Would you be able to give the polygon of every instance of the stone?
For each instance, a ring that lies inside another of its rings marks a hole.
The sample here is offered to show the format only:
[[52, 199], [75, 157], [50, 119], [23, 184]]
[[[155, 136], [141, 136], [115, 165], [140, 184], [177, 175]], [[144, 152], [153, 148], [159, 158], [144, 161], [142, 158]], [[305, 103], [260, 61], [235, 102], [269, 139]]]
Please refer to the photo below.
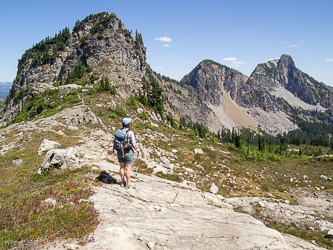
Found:
[[145, 137], [151, 140], [155, 140], [154, 136], [150, 134], [147, 134], [147, 133], [143, 135]]
[[50, 150], [58, 148], [58, 147], [62, 145], [61, 144], [57, 142], [46, 139], [44, 139], [41, 144], [38, 150], [38, 155], [42, 155], [42, 153], [43, 153]]
[[23, 163], [23, 160], [21, 159], [15, 159], [17, 160], [13, 160], [12, 163], [17, 166], [18, 166]]
[[325, 235], [324, 237], [327, 238], [333, 238], [333, 229], [329, 229]]
[[194, 150], [194, 154], [203, 154], [203, 152], [201, 148], [195, 148]]
[[76, 244], [72, 244], [66, 243], [63, 245], [64, 249], [69, 250], [73, 250], [80, 249], [83, 247], [81, 246]]
[[319, 177], [325, 180], [328, 180], [328, 177], [324, 175], [322, 175]]
[[76, 157], [72, 150], [68, 149], [54, 149], [47, 152], [43, 160], [41, 168], [38, 170], [38, 174], [40, 174], [45, 171], [48, 171], [51, 167], [63, 169], [75, 169], [79, 167], [78, 161], [78, 157]]
[[187, 187], [196, 188], [196, 184], [197, 183], [193, 182], [187, 180], [183, 180], [182, 184]]
[[138, 114], [141, 114], [144, 110], [142, 108], [138, 108], [137, 111]]
[[218, 188], [213, 182], [210, 187], [210, 191], [214, 194], [216, 194], [218, 192]]
[[49, 204], [49, 205], [53, 205], [53, 207], [56, 203], [56, 200], [51, 198], [49, 198], [45, 200], [42, 202]]

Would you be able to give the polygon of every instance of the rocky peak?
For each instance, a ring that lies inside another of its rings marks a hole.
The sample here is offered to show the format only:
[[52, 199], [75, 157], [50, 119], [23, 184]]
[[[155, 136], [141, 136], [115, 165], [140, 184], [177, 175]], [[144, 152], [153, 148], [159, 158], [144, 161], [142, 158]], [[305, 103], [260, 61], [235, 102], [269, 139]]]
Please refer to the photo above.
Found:
[[[72, 31], [67, 28], [62, 30], [52, 38], [48, 37], [44, 39], [25, 52], [19, 62], [17, 76], [13, 83], [12, 89], [9, 94], [12, 99], [7, 105], [8, 112], [4, 113], [3, 121], [8, 121], [12, 119], [18, 111], [18, 103], [20, 102], [24, 105], [28, 103], [33, 95], [38, 99], [43, 91], [62, 85], [70, 83], [89, 84], [94, 84], [102, 77], [108, 77], [111, 85], [117, 85], [121, 88], [126, 86], [127, 92], [131, 93], [137, 89], [136, 85], [141, 85], [141, 79], [145, 72], [146, 65], [146, 50], [142, 41], [134, 39], [121, 21], [114, 13], [102, 12], [97, 14], [88, 16], [83, 20], [76, 23]], [[81, 75], [72, 81], [66, 81], [71, 72], [75, 70], [78, 65], [83, 69]], [[91, 82], [89, 79], [92, 74], [97, 75], [97, 80]]]
[[329, 101], [332, 97], [328, 90], [322, 85], [317, 81], [308, 75], [299, 70], [296, 66], [291, 56], [283, 54], [279, 60], [274, 60], [266, 62], [268, 63], [259, 64], [256, 68], [252, 73], [250, 77], [256, 81], [260, 85], [265, 87], [270, 91], [283, 88], [292, 93], [296, 97], [308, 104], [313, 105], [319, 104], [324, 107], [328, 108], [332, 106], [331, 102]]
[[221, 105], [221, 97], [224, 93], [228, 93], [233, 100], [239, 105], [246, 108], [260, 107], [268, 111], [277, 109], [277, 106], [272, 96], [264, 89], [254, 81], [240, 72], [210, 60], [203, 60], [197, 67], [193, 69], [191, 73], [185, 76], [181, 81], [181, 83], [193, 87], [202, 100], [206, 101], [216, 106]]

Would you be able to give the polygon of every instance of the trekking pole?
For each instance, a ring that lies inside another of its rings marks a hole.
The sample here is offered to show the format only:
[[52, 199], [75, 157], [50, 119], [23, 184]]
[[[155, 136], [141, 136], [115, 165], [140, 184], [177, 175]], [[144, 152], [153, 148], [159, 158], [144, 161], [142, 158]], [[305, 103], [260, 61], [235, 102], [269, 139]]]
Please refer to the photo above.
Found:
[[[139, 153], [138, 151], [137, 158], [136, 171], [136, 175], [137, 177], [138, 169], [138, 159], [140, 151]], [[140, 145], [138, 148], [140, 149]]]
[[[137, 180], [138, 168], [138, 159], [140, 151], [139, 153], [138, 151], [137, 158], [136, 171], [135, 172], [136, 181], [137, 183], [138, 178]], [[135, 190], [136, 188], [136, 184], [135, 185]], [[140, 149], [140, 145], [138, 148]]]

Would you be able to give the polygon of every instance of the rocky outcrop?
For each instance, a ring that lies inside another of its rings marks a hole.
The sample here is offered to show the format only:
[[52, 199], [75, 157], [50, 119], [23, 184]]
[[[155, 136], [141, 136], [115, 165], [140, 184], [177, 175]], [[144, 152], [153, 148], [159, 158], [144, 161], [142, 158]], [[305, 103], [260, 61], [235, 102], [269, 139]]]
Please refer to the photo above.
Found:
[[[52, 43], [50, 38], [45, 39], [31, 49], [27, 50], [19, 62], [17, 76], [10, 92], [10, 97], [15, 99], [11, 101], [7, 107], [7, 112], [2, 116], [2, 121], [8, 121], [12, 119], [18, 111], [18, 103], [27, 104], [33, 96], [38, 99], [43, 91], [54, 87], [54, 85], [64, 84], [67, 77], [80, 64], [89, 69], [85, 74], [80, 75], [79, 82], [88, 81], [91, 74], [95, 74], [98, 79], [102, 77], [108, 77], [111, 85], [115, 85], [120, 86], [119, 92], [123, 91], [128, 95], [136, 91], [141, 84], [141, 78], [145, 74], [146, 62], [146, 49], [142, 44], [134, 39], [121, 21], [114, 14], [105, 12], [89, 16], [74, 27], [73, 31], [64, 30], [62, 31], [68, 35], [63, 37], [64, 42], [60, 43]], [[97, 82], [96, 80], [87, 84], [93, 84]]]
[[38, 155], [42, 155], [43, 152], [46, 152], [53, 149], [57, 149], [61, 144], [57, 142], [48, 140], [46, 139], [44, 139], [39, 148], [37, 153]]
[[325, 108], [331, 108], [332, 106], [333, 95], [327, 88], [311, 77], [301, 71], [296, 67], [294, 62], [292, 58], [288, 55], [282, 55], [280, 59], [272, 60], [266, 63], [260, 64], [258, 65], [251, 75], [250, 78], [256, 81], [258, 84], [263, 86], [270, 90], [281, 87], [289, 91], [296, 97], [308, 104], [313, 105], [319, 104]]

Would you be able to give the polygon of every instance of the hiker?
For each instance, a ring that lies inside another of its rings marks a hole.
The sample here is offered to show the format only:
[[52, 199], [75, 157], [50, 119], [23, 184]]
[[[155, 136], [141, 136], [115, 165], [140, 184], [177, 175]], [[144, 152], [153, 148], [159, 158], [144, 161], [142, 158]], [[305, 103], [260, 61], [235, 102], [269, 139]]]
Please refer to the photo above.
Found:
[[[135, 154], [133, 149], [135, 149], [139, 154], [140, 150], [141, 149], [137, 147], [136, 141], [134, 136], [134, 132], [130, 130], [130, 126], [131, 118], [125, 118], [122, 120], [122, 124], [123, 128], [120, 130], [126, 131], [126, 137], [125, 141], [130, 145], [130, 147], [126, 147], [123, 151], [117, 151], [118, 162], [120, 163], [120, 170], [119, 172], [121, 176], [121, 182], [122, 180], [121, 186], [126, 188], [126, 189], [130, 188], [130, 183], [131, 167], [133, 163], [134, 155]], [[125, 183], [125, 178], [123, 177], [126, 177], [126, 181]]]

